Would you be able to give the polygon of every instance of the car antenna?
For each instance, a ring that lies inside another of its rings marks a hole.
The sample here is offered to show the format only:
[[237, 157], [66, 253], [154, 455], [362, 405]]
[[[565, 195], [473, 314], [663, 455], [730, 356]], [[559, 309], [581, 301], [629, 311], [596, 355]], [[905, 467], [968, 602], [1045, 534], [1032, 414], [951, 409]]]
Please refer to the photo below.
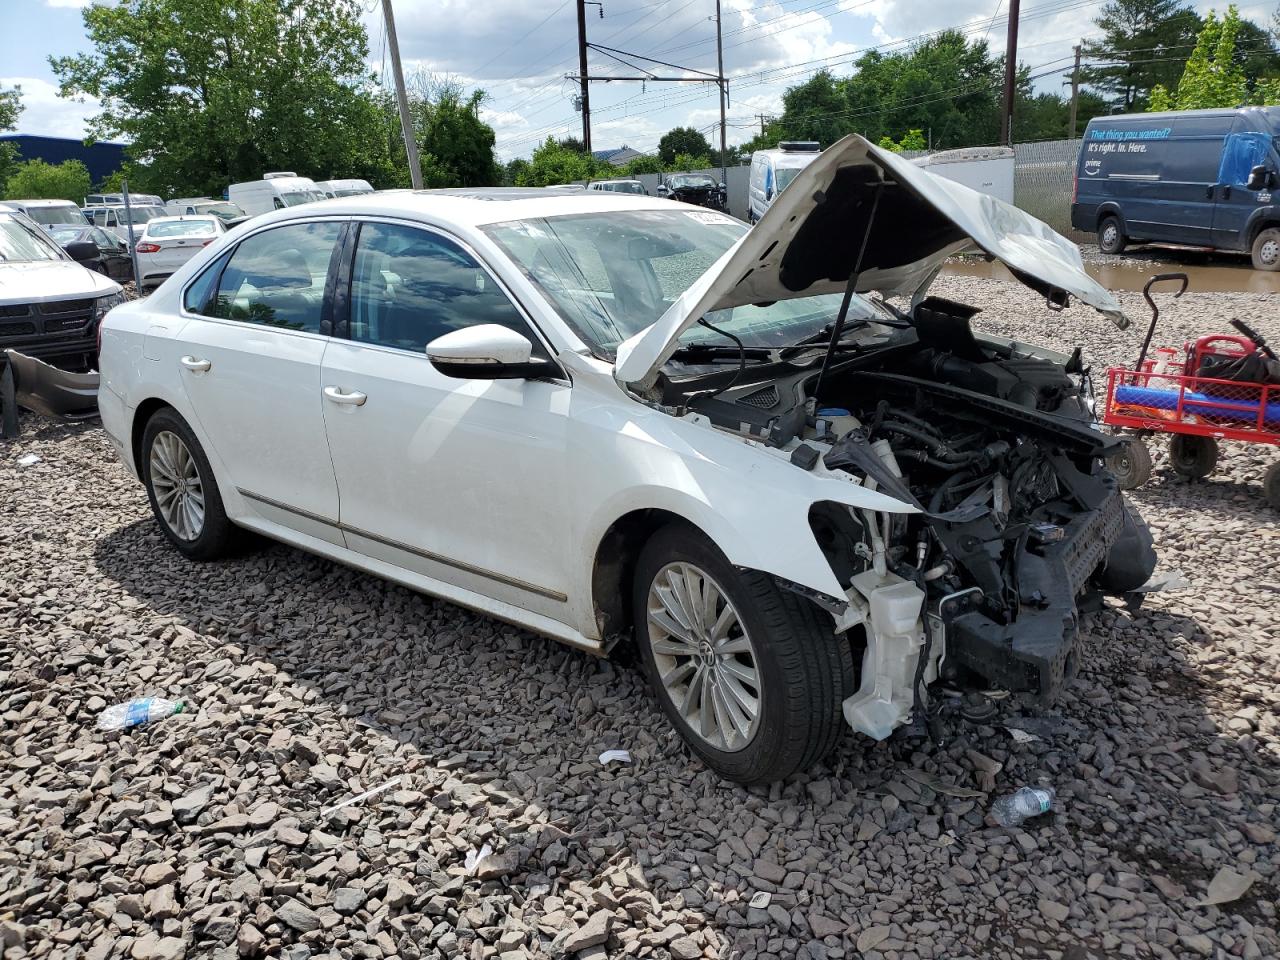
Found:
[[822, 383], [841, 337], [851, 301], [861, 269], [877, 210], [882, 188], [887, 184], [882, 178], [874, 186], [872, 206], [855, 265], [847, 283], [834, 327], [813, 392], [814, 398], [818, 397]]

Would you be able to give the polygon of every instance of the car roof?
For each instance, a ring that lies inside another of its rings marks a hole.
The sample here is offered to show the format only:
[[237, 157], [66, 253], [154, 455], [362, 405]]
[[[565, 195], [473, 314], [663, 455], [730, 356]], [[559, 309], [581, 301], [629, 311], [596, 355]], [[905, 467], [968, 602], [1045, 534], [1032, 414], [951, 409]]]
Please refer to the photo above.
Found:
[[413, 191], [409, 190], [385, 191], [356, 196], [318, 201], [265, 215], [279, 222], [314, 216], [352, 215], [404, 217], [474, 226], [500, 222], [589, 213], [635, 210], [670, 210], [673, 201], [632, 194], [595, 191], [554, 191], [541, 188], [501, 187], [478, 187]]
[[79, 205], [72, 201], [61, 199], [22, 199], [16, 198], [5, 202], [26, 207], [41, 207], [64, 206], [71, 206], [79, 209]]

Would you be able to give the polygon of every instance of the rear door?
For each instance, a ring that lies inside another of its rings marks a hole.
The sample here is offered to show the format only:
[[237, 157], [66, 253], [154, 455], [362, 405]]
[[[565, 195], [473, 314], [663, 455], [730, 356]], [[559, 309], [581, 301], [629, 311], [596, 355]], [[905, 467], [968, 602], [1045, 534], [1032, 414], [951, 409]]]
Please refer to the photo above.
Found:
[[184, 306], [193, 319], [180, 331], [185, 353], [178, 359], [184, 386], [198, 420], [247, 506], [265, 519], [341, 545], [338, 529], [338, 494], [322, 416], [321, 363], [329, 341], [332, 275], [346, 226], [342, 218], [283, 224], [248, 236], [186, 290]]
[[1230, 117], [1208, 116], [1131, 122], [1122, 129], [1123, 137], [1110, 143], [1111, 155], [1103, 158], [1111, 182], [1122, 182], [1115, 192], [1120, 198], [1128, 236], [1134, 239], [1161, 241], [1198, 246], [1211, 246], [1217, 178], [1225, 136], [1231, 121]]

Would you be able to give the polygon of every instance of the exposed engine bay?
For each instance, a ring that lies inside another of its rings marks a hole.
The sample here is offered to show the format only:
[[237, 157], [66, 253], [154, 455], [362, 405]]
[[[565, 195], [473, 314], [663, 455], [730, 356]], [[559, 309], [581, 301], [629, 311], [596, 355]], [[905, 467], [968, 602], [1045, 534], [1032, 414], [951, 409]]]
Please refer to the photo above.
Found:
[[971, 307], [931, 297], [916, 305], [909, 317], [885, 305], [887, 324], [866, 324], [819, 376], [818, 358], [748, 367], [726, 386], [707, 392], [705, 377], [662, 381], [663, 402], [706, 416], [716, 426], [755, 438], [789, 458], [799, 469], [839, 471], [914, 508], [916, 512], [879, 513], [834, 503], [815, 504], [809, 520], [815, 536], [840, 583], [847, 586], [847, 607], [832, 610], [837, 630], [864, 644], [860, 690], [844, 702], [845, 717], [854, 728], [880, 740], [910, 720], [919, 725], [928, 711], [929, 687], [938, 680], [958, 692], [1001, 688], [1046, 705], [1059, 695], [1078, 667], [1079, 611], [1104, 595], [1131, 592], [1149, 579], [1156, 561], [1149, 533], [1103, 464], [1116, 442], [1093, 427], [1091, 386], [1078, 349], [1069, 357], [971, 331]]

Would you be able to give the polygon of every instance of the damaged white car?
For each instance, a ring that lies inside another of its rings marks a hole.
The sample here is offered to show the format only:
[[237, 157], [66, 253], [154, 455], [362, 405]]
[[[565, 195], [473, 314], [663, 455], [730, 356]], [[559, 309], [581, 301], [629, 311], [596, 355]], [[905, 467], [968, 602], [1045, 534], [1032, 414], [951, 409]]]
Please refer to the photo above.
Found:
[[148, 298], [113, 310], [102, 327], [100, 412], [120, 456], [146, 485], [159, 525], [176, 548], [196, 559], [223, 555], [244, 527], [601, 654], [634, 639], [662, 707], [696, 753], [722, 775], [744, 782], [777, 780], [822, 758], [848, 727], [879, 740], [904, 727], [923, 733], [942, 703], [994, 686], [1049, 703], [1070, 679], [1078, 658], [1080, 610], [1106, 592], [1122, 593], [1145, 583], [1155, 562], [1149, 535], [1103, 465], [1114, 443], [1094, 428], [1084, 361], [972, 331], [972, 308], [925, 295], [945, 257], [967, 250], [985, 250], [1060, 309], [1073, 298], [1123, 325], [1117, 302], [1084, 273], [1076, 248], [1035, 219], [850, 136], [806, 168], [753, 229], [715, 211], [626, 194], [483, 190], [379, 194], [328, 201], [260, 217], [219, 239]]

